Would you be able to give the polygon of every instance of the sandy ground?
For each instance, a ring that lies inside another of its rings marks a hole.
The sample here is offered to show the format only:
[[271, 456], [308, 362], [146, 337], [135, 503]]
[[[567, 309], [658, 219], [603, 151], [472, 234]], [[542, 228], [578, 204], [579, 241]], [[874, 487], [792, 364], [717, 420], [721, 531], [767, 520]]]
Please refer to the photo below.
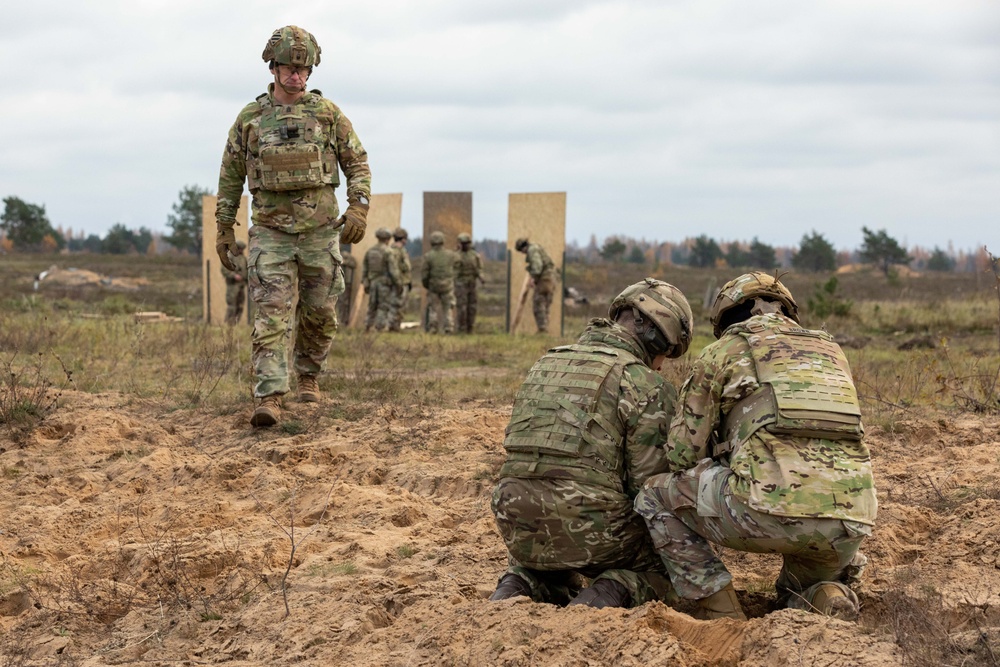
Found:
[[560, 608], [518, 599], [491, 604], [487, 599], [505, 565], [505, 551], [493, 525], [488, 500], [502, 456], [501, 439], [510, 410], [471, 403], [466, 409], [411, 412], [376, 406], [362, 422], [329, 419], [330, 403], [287, 406], [305, 432], [248, 428], [248, 412], [171, 411], [124, 396], [65, 393], [62, 406], [28, 434], [0, 430], [0, 665], [200, 665], [676, 665], [912, 665], [944, 644], [948, 653], [938, 664], [999, 664], [1000, 639], [1000, 419], [976, 417], [941, 417], [896, 423], [891, 431], [869, 428], [881, 505], [878, 528], [865, 548], [872, 562], [858, 591], [865, 609], [857, 625], [792, 610], [771, 610], [776, 558], [725, 552], [751, 620], [702, 622], [657, 602], [633, 609]]

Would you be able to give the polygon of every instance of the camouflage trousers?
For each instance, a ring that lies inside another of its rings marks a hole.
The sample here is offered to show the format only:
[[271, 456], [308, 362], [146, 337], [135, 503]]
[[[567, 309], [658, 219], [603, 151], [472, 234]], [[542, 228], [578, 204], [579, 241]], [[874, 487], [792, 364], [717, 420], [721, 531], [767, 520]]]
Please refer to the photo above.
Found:
[[455, 295], [453, 290], [439, 291], [427, 289], [427, 318], [428, 330], [433, 333], [444, 333], [449, 334], [454, 332], [454, 319]]
[[457, 330], [461, 333], [472, 333], [476, 317], [478, 300], [476, 283], [474, 279], [471, 281], [456, 281], [455, 286], [455, 292], [457, 319]]
[[776, 583], [779, 603], [795, 607], [812, 601], [812, 594], [821, 583], [851, 584], [858, 580], [867, 560], [858, 550], [863, 540], [872, 533], [869, 525], [836, 519], [788, 517], [763, 513], [751, 508], [743, 498], [731, 492], [729, 481], [733, 471], [709, 459], [704, 459], [694, 468], [677, 473], [656, 475], [648, 480], [636, 498], [635, 509], [645, 520], [655, 547], [666, 567], [675, 590], [684, 599], [701, 599], [719, 591], [732, 581], [732, 577], [712, 548], [713, 543], [740, 551], [783, 554], [784, 563]]
[[385, 330], [389, 326], [394, 297], [395, 288], [388, 278], [382, 277], [373, 280], [370, 284], [368, 292], [369, 299], [365, 322], [365, 329], [369, 330], [373, 327], [378, 331]]
[[405, 308], [409, 295], [409, 287], [405, 285], [398, 287], [394, 287], [390, 309], [388, 325], [388, 330], [397, 332], [401, 330], [401, 325]]
[[639, 605], [651, 600], [676, 601], [676, 597], [641, 518], [633, 512], [628, 497], [607, 490], [589, 502], [587, 496], [592, 494], [593, 485], [582, 485], [571, 480], [541, 479], [524, 479], [507, 477], [501, 479], [493, 494], [491, 504], [498, 528], [509, 551], [509, 572], [518, 575], [528, 583], [535, 601], [565, 604], [580, 588], [579, 575], [593, 579], [608, 578], [621, 584], [629, 591], [632, 605]]
[[242, 317], [246, 300], [246, 282], [235, 282], [226, 284], [226, 302], [227, 306], [226, 321], [230, 323], [237, 323]]
[[[289, 390], [288, 363], [288, 348], [294, 328], [294, 370], [300, 375], [316, 375], [321, 371], [337, 329], [336, 305], [338, 297], [345, 289], [339, 246], [340, 230], [324, 226], [300, 233], [288, 233], [255, 224], [249, 231], [248, 283], [251, 297], [256, 307], [252, 340], [252, 360], [257, 381], [254, 393], [256, 398], [285, 393]], [[294, 304], [296, 291], [299, 299]]]
[[549, 322], [549, 315], [555, 289], [555, 281], [550, 278], [540, 278], [535, 282], [532, 304], [535, 321], [539, 333], [543, 333], [548, 332]]

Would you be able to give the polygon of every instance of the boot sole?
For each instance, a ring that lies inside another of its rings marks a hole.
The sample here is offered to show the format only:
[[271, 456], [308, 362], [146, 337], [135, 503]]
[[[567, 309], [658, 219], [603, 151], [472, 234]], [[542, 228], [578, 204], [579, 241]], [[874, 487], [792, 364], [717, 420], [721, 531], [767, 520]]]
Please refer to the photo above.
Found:
[[316, 403], [320, 401], [319, 395], [310, 393], [300, 393], [298, 397], [300, 402], [305, 403]]

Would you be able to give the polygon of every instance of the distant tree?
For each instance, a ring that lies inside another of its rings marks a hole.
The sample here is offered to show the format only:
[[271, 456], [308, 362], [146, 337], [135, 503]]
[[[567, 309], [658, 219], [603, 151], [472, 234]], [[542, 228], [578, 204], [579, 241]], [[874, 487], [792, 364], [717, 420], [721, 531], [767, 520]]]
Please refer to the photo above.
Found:
[[172, 207], [173, 213], [168, 216], [167, 225], [173, 230], [173, 234], [162, 238], [179, 250], [188, 250], [197, 255], [201, 254], [202, 236], [202, 196], [211, 194], [209, 190], [196, 186], [185, 186], [178, 195], [178, 200]]
[[621, 260], [626, 250], [626, 244], [619, 239], [611, 237], [605, 240], [600, 252], [601, 256], [607, 261], [615, 262]]
[[859, 253], [859, 258], [864, 262], [870, 262], [877, 265], [885, 275], [889, 276], [890, 268], [895, 264], [908, 264], [912, 259], [894, 238], [890, 237], [884, 229], [874, 232], [866, 227], [862, 227], [863, 243]]
[[742, 248], [740, 244], [734, 242], [730, 244], [724, 256], [727, 265], [732, 268], [740, 268], [750, 266], [750, 256], [748, 252]]
[[629, 254], [626, 261], [632, 264], [644, 264], [646, 260], [645, 252], [637, 245], [634, 245]]
[[721, 249], [715, 240], [711, 239], [706, 235], [701, 235], [695, 239], [689, 259], [689, 266], [705, 268], [714, 267], [717, 260], [723, 258], [723, 254]]
[[135, 240], [135, 236], [133, 232], [120, 223], [116, 223], [107, 233], [102, 243], [102, 252], [110, 254], [126, 254], [136, 251]]
[[[65, 241], [62, 235], [55, 231], [48, 219], [43, 206], [28, 203], [17, 197], [11, 196], [3, 199], [4, 205], [4, 211], [0, 220], [0, 228], [16, 249], [24, 251], [37, 251], [45, 249], [46, 244], [51, 249], [53, 241], [56, 248], [61, 248], [65, 246]], [[46, 236], [50, 236], [52, 241], [42, 245]]]
[[81, 243], [81, 249], [95, 254], [103, 252], [103, 242], [101, 238], [95, 234], [89, 234]]
[[930, 257], [928, 258], [926, 268], [931, 271], [949, 272], [954, 270], [956, 264], [955, 260], [951, 257], [942, 249], [935, 247]]
[[754, 268], [768, 270], [777, 267], [776, 256], [774, 247], [759, 241], [757, 237], [753, 237], [748, 254], [748, 265]]
[[836, 269], [836, 253], [832, 245], [822, 235], [813, 230], [812, 235], [804, 235], [800, 243], [799, 251], [792, 256], [792, 265], [797, 269], [816, 272], [821, 271], [831, 271]]

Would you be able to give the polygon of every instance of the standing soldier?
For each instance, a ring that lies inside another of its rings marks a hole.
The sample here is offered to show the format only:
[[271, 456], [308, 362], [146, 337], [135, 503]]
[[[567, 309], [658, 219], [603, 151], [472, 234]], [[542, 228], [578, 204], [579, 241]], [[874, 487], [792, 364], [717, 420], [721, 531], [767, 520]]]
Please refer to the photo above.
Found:
[[[435, 231], [429, 237], [432, 248], [423, 258], [422, 268], [422, 285], [427, 290], [429, 331], [450, 334], [454, 332], [454, 317], [453, 312], [455, 305], [454, 280], [455, 270], [455, 252], [443, 248], [445, 238], [443, 232]], [[432, 314], [436, 311], [436, 317]]]
[[373, 325], [376, 331], [381, 331], [389, 325], [392, 306], [396, 291], [400, 283], [399, 271], [389, 244], [392, 234], [387, 228], [378, 228], [375, 233], [378, 243], [367, 251], [363, 261], [362, 284], [369, 299], [364, 331], [370, 331]]
[[482, 262], [480, 254], [473, 248], [471, 236], [467, 233], [460, 233], [457, 238], [459, 245], [455, 266], [455, 291], [458, 332], [463, 333], [473, 333], [474, 325], [477, 312], [477, 281], [484, 282], [482, 275]]
[[[656, 372], [666, 359], [681, 356], [689, 346], [692, 332], [691, 308], [681, 292], [667, 283], [649, 278], [625, 289], [610, 305], [608, 318], [594, 318], [575, 344], [554, 347], [535, 363], [517, 393], [503, 443], [507, 453], [492, 500], [492, 509], [509, 553], [509, 568], [499, 581], [491, 601], [526, 595], [539, 602], [581, 604], [599, 608], [636, 606], [655, 599], [671, 599], [672, 593], [666, 571], [640, 516], [633, 511], [633, 499], [646, 479], [669, 469], [663, 446], [675, 405], [676, 389]], [[576, 595], [575, 573], [595, 579], [589, 588]]]
[[643, 516], [679, 596], [698, 601], [703, 617], [745, 619], [729, 573], [713, 548], [713, 543], [741, 551], [782, 554], [784, 563], [775, 585], [780, 604], [848, 619], [858, 616], [858, 599], [848, 586], [860, 573], [867, 559], [857, 551], [873, 525], [877, 507], [869, 451], [864, 442], [857, 394], [844, 353], [827, 333], [799, 327], [797, 306], [790, 292], [776, 278], [762, 272], [747, 273], [727, 283], [716, 298], [710, 315], [717, 341], [703, 349], [681, 391], [666, 448], [670, 472], [649, 478], [635, 501], [636, 511]]
[[[245, 179], [252, 195], [253, 225], [249, 232], [248, 284], [256, 309], [252, 341], [252, 358], [257, 382], [253, 393], [260, 401], [249, 421], [254, 426], [274, 425], [280, 417], [281, 396], [289, 391], [287, 349], [294, 329], [294, 368], [298, 375], [298, 398], [309, 403], [320, 399], [317, 377], [321, 371], [337, 328], [336, 301], [345, 288], [339, 246], [359, 242], [364, 236], [369, 205], [371, 176], [366, 153], [349, 120], [337, 106], [318, 91], [306, 91], [306, 81], [320, 61], [321, 50], [312, 34], [293, 25], [274, 30], [261, 55], [274, 78], [267, 91], [241, 110], [229, 133], [221, 165], [216, 215], [217, 229], [216, 249], [224, 266], [234, 269], [230, 255], [239, 252], [233, 229]], [[338, 165], [346, 177], [347, 210], [341, 215], [335, 191], [339, 184]]]
[[392, 248], [400, 279], [400, 283], [395, 292], [389, 320], [389, 331], [396, 332], [400, 331], [403, 315], [412, 285], [412, 267], [406, 247], [408, 236], [407, 231], [399, 226], [393, 233], [393, 241]]
[[531, 279], [531, 284], [534, 289], [532, 305], [538, 333], [548, 333], [549, 313], [556, 285], [555, 265], [544, 249], [538, 243], [531, 243], [525, 238], [519, 238], [515, 243], [515, 250], [526, 253], [526, 267]]
[[239, 239], [236, 243], [239, 253], [233, 256], [232, 261], [234, 267], [233, 271], [223, 265], [222, 269], [226, 285], [226, 298], [227, 310], [226, 319], [227, 323], [238, 323], [242, 316], [246, 300], [247, 259], [244, 253], [247, 244]]

